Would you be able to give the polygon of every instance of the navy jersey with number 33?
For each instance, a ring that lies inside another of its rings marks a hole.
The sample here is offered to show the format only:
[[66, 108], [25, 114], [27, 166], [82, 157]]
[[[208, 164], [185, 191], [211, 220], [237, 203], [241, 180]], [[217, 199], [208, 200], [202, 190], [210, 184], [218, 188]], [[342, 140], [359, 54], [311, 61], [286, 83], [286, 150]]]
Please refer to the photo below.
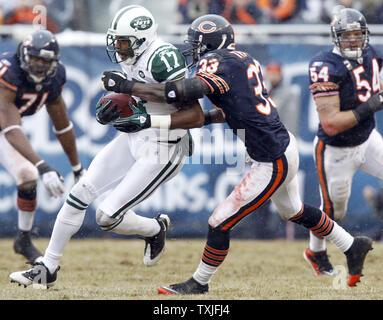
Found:
[[280, 121], [276, 107], [270, 98], [265, 87], [260, 64], [248, 54], [244, 52], [225, 49], [220, 49], [209, 52], [200, 59], [197, 65], [197, 71], [196, 76], [203, 80], [212, 91], [206, 95], [213, 104], [224, 112], [228, 124], [231, 129], [240, 136], [239, 130], [244, 129], [245, 136], [244, 141], [248, 153], [255, 161], [266, 162], [275, 160], [283, 155], [290, 140], [288, 132]]

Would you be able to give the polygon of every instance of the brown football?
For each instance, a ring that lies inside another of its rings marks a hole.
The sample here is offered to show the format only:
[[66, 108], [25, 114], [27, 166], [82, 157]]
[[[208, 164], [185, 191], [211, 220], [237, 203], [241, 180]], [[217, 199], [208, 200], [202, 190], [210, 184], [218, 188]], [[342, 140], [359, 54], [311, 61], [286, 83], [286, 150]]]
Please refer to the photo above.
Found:
[[134, 106], [138, 106], [136, 101], [132, 96], [128, 94], [118, 93], [109, 93], [111, 94], [104, 95], [101, 99], [102, 104], [109, 100], [112, 100], [112, 102], [109, 106], [109, 108], [114, 107], [112, 106], [117, 105], [117, 109], [122, 111], [120, 115], [120, 118], [128, 117], [134, 114], [129, 104], [131, 102]]

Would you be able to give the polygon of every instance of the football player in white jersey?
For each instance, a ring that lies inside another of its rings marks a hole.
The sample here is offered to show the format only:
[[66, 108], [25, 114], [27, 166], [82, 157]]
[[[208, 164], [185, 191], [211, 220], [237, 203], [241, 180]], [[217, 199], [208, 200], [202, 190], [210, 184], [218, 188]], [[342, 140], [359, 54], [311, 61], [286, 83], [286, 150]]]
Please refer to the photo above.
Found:
[[[39, 281], [51, 286], [55, 283], [60, 260], [66, 245], [82, 225], [86, 210], [91, 202], [101, 195], [110, 190], [96, 210], [96, 221], [103, 230], [125, 235], [139, 234], [145, 238], [144, 264], [148, 266], [154, 265], [160, 258], [164, 249], [165, 239], [170, 223], [169, 217], [163, 213], [154, 218], [141, 217], [131, 209], [149, 196], [163, 183], [174, 177], [182, 169], [188, 150], [183, 146], [188, 146], [191, 138], [187, 130], [181, 129], [177, 130], [161, 129], [163, 123], [159, 123], [157, 127], [138, 132], [121, 133], [98, 153], [90, 165], [87, 172], [72, 189], [58, 214], [49, 244], [41, 263], [28, 270], [15, 272], [10, 275], [11, 280], [27, 286]], [[176, 47], [157, 38], [157, 25], [151, 13], [141, 6], [133, 5], [118, 10], [107, 32], [107, 52], [111, 60], [121, 66], [123, 73], [116, 71], [131, 80], [153, 83], [183, 79], [186, 70], [184, 58]], [[144, 106], [154, 114], [167, 115], [177, 111], [175, 107], [162, 103], [149, 103]], [[99, 103], [97, 107], [98, 113], [105, 107]], [[200, 113], [195, 115], [201, 117]]]

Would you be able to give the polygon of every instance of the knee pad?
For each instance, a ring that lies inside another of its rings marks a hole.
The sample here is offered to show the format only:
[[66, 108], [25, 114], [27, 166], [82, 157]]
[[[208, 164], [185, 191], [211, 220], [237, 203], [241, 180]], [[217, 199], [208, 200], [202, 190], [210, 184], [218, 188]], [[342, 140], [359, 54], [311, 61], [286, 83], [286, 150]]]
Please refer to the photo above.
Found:
[[17, 205], [18, 209], [23, 211], [32, 212], [36, 209], [36, 185], [37, 184], [33, 183], [30, 188], [25, 189], [18, 187], [17, 201]]
[[80, 201], [87, 206], [94, 200], [97, 196], [95, 189], [91, 183], [85, 178], [87, 177], [82, 177], [71, 189], [69, 197], [71, 197], [71, 195]]
[[122, 221], [123, 217], [122, 215], [119, 219], [112, 218], [105, 213], [100, 209], [97, 209], [96, 212], [96, 222], [100, 227], [102, 230], [106, 231], [110, 231], [113, 229]]
[[18, 185], [20, 185], [32, 183], [36, 183], [39, 177], [37, 168], [31, 163], [27, 161], [26, 161], [17, 169], [15, 178], [17, 186]]
[[333, 204], [334, 220], [338, 221], [339, 220], [345, 215], [347, 208], [348, 199], [349, 199], [351, 192], [351, 182], [349, 181], [334, 181], [334, 182], [330, 184], [329, 188], [330, 198]]

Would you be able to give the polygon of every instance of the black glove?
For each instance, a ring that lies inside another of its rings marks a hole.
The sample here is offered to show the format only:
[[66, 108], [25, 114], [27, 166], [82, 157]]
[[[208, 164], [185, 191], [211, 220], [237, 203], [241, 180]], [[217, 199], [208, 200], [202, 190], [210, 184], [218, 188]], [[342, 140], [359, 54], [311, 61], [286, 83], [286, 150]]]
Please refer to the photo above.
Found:
[[376, 94], [371, 97], [367, 102], [361, 104], [356, 108], [352, 110], [358, 122], [359, 122], [363, 120], [378, 111], [383, 109], [383, 90]]
[[111, 107], [112, 102], [111, 100], [107, 100], [103, 105], [101, 101], [102, 99], [101, 97], [96, 106], [96, 119], [99, 123], [104, 125], [108, 124], [117, 119], [118, 119], [122, 111], [121, 110], [117, 110], [118, 106], [116, 104], [112, 106]]
[[134, 83], [133, 81], [129, 81], [123, 73], [118, 71], [105, 71], [101, 79], [104, 90], [109, 91], [113, 91], [117, 93], [123, 93], [132, 94], [132, 90]]
[[129, 133], [137, 132], [142, 130], [142, 126], [141, 128], [139, 125], [128, 122], [121, 121], [121, 122], [112, 125], [116, 128], [114, 129], [116, 129], [122, 132]]
[[129, 104], [133, 112], [133, 115], [123, 118], [116, 119], [112, 123], [115, 128], [120, 131], [127, 132], [137, 132], [144, 129], [151, 127], [151, 120], [150, 116], [147, 112], [143, 102], [139, 101], [136, 108], [130, 101]]

